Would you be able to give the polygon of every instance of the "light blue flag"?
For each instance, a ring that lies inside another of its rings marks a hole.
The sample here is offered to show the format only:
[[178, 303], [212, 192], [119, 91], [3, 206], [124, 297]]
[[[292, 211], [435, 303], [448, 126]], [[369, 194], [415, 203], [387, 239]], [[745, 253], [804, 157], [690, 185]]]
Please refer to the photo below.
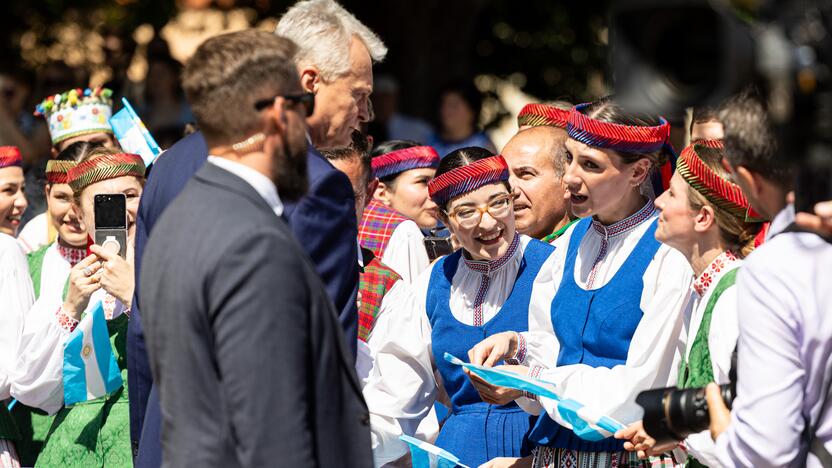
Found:
[[583, 439], [591, 441], [597, 441], [610, 437], [617, 431], [625, 427], [622, 423], [608, 416], [602, 414], [572, 399], [562, 399], [556, 392], [556, 386], [552, 383], [507, 371], [479, 366], [464, 362], [449, 353], [445, 353], [444, 358], [449, 362], [466, 368], [479, 377], [492, 385], [516, 389], [537, 395], [549, 398], [557, 402], [559, 415], [564, 419], [560, 423], [570, 429]]
[[112, 348], [102, 303], [98, 301], [84, 316], [76, 328], [70, 335], [64, 345], [63, 375], [64, 397], [66, 406], [103, 397], [113, 393], [124, 384]]
[[150, 166], [161, 152], [161, 149], [144, 124], [126, 98], [122, 98], [122, 102], [124, 107], [110, 118], [109, 122], [120, 145], [125, 151], [140, 155], [144, 162], [146, 167]]
[[412, 468], [453, 468], [458, 466], [464, 468], [470, 468], [461, 463], [459, 459], [449, 452], [434, 445], [407, 435], [402, 435], [398, 438], [408, 444], [410, 449], [412, 464]]

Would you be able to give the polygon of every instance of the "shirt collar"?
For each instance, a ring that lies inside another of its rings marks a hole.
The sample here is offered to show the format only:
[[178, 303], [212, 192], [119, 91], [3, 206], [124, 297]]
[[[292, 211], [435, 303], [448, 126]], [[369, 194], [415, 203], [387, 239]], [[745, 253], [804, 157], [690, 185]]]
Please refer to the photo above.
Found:
[[716, 277], [722, 272], [726, 271], [730, 265], [738, 261], [735, 255], [730, 251], [725, 251], [715, 258], [703, 272], [694, 282], [692, 286], [695, 292], [702, 298], [708, 290], [715, 282]]
[[473, 271], [481, 273], [485, 275], [489, 275], [505, 266], [516, 254], [520, 250], [518, 249], [520, 238], [516, 232], [505, 254], [500, 258], [492, 260], [476, 260], [470, 259], [463, 255], [464, 262], [467, 267]]
[[651, 218], [655, 212], [655, 206], [652, 200], [648, 199], [647, 203], [635, 213], [624, 219], [610, 225], [604, 225], [593, 217], [592, 224], [595, 231], [602, 236], [606, 238], [611, 238], [630, 231], [645, 221]]
[[215, 156], [209, 156], [208, 161], [217, 166], [241, 178], [254, 188], [257, 193], [262, 197], [273, 210], [277, 216], [281, 216], [283, 212], [283, 204], [279, 197], [276, 186], [269, 178], [257, 171], [245, 165], [228, 159]]
[[787, 227], [795, 221], [795, 210], [794, 205], [790, 203], [786, 207], [776, 214], [770, 223], [769, 228], [764, 239], [767, 241], [784, 230]]
[[56, 245], [58, 252], [70, 265], [70, 266], [74, 266], [82, 260], [87, 256], [87, 252], [86, 248], [77, 248], [65, 246], [62, 245], [56, 241]]

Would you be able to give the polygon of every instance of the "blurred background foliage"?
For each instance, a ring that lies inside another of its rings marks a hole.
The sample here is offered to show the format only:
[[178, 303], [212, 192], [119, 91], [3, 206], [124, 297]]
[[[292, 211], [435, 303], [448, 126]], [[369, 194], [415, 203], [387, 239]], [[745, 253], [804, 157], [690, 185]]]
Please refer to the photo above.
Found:
[[[512, 116], [528, 100], [566, 99], [580, 102], [606, 93], [608, 85], [606, 1], [549, 1], [521, 2], [514, 0], [342, 0], [342, 4], [381, 36], [391, 50], [386, 61], [378, 66], [375, 73], [394, 76], [400, 86], [400, 110], [431, 121], [435, 118], [437, 92], [447, 82], [472, 79], [487, 96], [482, 124], [494, 127]], [[203, 39], [222, 32], [253, 26], [272, 30], [278, 17], [294, 2], [283, 0], [49, 0], [27, 1], [5, 1], [6, 14], [0, 16], [3, 49], [0, 53], [1, 66], [18, 68], [41, 80], [49, 80], [45, 68], [68, 64], [80, 80], [129, 88], [132, 83], [141, 83], [147, 71], [147, 55], [167, 52], [181, 63]], [[46, 89], [49, 83], [35, 83], [35, 97], [39, 86]]]

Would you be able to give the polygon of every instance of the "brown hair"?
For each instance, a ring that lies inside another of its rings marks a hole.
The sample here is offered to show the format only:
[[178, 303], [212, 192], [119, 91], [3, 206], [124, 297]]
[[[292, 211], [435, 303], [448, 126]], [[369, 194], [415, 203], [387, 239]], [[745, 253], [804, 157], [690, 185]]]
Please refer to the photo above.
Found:
[[793, 187], [793, 172], [783, 155], [779, 155], [778, 140], [774, 125], [765, 107], [763, 99], [757, 95], [754, 89], [746, 89], [723, 104], [719, 113], [719, 119], [723, 124], [725, 130], [724, 143], [726, 157], [734, 167], [742, 166], [761, 175], [785, 190]]
[[[714, 211], [717, 225], [722, 239], [731, 251], [735, 253], [739, 258], [744, 258], [753, 251], [756, 236], [762, 227], [762, 223], [750, 223], [708, 201], [699, 191], [688, 185], [688, 196], [690, 209], [698, 210], [705, 206], [710, 206]], [[723, 150], [697, 145], [695, 149], [701, 160], [720, 177], [735, 183], [730, 173], [724, 169], [721, 162], [724, 156]]]
[[206, 40], [186, 63], [182, 76], [182, 85], [198, 125], [209, 144], [234, 144], [256, 132], [262, 123], [254, 104], [260, 100], [273, 98], [278, 93], [285, 92], [294, 84], [299, 92], [297, 72], [293, 63], [296, 46], [289, 40], [268, 32], [255, 30], [246, 30], [220, 35]]
[[698, 106], [693, 108], [692, 112], [692, 116], [689, 129], [688, 130], [689, 134], [692, 133], [693, 127], [696, 124], [714, 121], [715, 122], [720, 122], [718, 114], [720, 109], [708, 106]]
[[[598, 121], [622, 125], [637, 126], [657, 126], [661, 123], [658, 116], [647, 114], [630, 112], [624, 109], [614, 101], [613, 96], [607, 96], [591, 103], [580, 111], [585, 115]], [[633, 153], [629, 152], [615, 151], [620, 157], [624, 163], [631, 164], [641, 159], [648, 159], [651, 164], [651, 169], [662, 166], [667, 161], [667, 155], [663, 149], [649, 153]], [[644, 181], [650, 181], [648, 176]]]

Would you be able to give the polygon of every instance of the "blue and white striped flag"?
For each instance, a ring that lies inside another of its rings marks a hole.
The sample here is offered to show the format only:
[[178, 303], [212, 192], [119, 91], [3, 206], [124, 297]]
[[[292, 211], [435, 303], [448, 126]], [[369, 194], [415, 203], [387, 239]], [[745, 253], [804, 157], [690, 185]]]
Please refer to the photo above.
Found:
[[98, 301], [83, 317], [77, 327], [70, 335], [64, 345], [63, 376], [65, 406], [103, 397], [116, 391], [124, 384], [112, 348], [102, 303]]
[[556, 393], [554, 384], [538, 379], [492, 368], [488, 368], [467, 363], [446, 352], [444, 356], [448, 362], [467, 368], [476, 375], [492, 385], [516, 389], [555, 400], [558, 406], [558, 413], [562, 419], [559, 423], [570, 429], [583, 439], [591, 441], [597, 441], [610, 437], [617, 431], [625, 427], [622, 423], [608, 416], [602, 414], [572, 399], [563, 399]]
[[146, 167], [150, 166], [161, 152], [161, 149], [144, 124], [126, 98], [122, 98], [123, 108], [112, 116], [109, 121], [117, 140], [122, 148], [128, 152], [140, 155], [144, 162]]
[[449, 452], [434, 445], [407, 435], [402, 435], [398, 438], [408, 444], [410, 449], [412, 464], [412, 468], [453, 468], [458, 466], [464, 468], [470, 468], [461, 463], [458, 458]]

